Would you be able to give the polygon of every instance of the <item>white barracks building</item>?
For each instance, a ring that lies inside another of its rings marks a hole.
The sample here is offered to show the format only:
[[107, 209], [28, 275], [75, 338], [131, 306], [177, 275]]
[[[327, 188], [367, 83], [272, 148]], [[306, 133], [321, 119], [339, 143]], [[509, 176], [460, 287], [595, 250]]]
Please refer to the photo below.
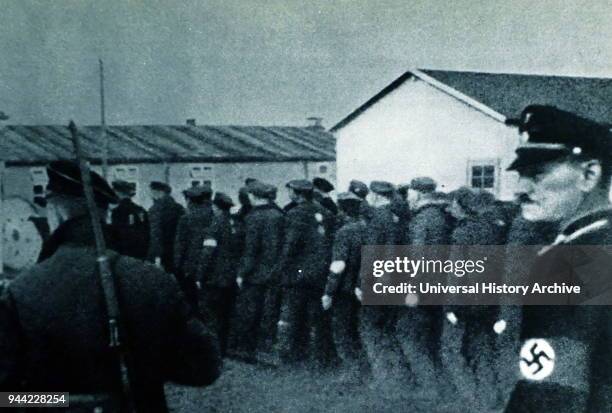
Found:
[[488, 189], [503, 199], [511, 199], [517, 180], [516, 173], [504, 171], [514, 157], [514, 151], [518, 143], [517, 130], [504, 124], [507, 117], [516, 117], [528, 104], [550, 104], [608, 124], [612, 124], [612, 79], [468, 72], [411, 69], [355, 110], [331, 129], [337, 140], [337, 177], [339, 189], [346, 188], [350, 179], [359, 179], [368, 183], [372, 180], [386, 180], [396, 183], [409, 182], [414, 176], [430, 176], [438, 182], [441, 190], [450, 191], [464, 185]]

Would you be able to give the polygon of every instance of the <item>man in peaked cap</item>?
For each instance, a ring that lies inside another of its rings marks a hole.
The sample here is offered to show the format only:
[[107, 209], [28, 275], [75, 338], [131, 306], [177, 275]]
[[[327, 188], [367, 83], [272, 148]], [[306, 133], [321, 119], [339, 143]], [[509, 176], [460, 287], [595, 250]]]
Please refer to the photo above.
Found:
[[[529, 283], [551, 284], [555, 282], [582, 286], [580, 296], [569, 295], [526, 297], [529, 304], [588, 304], [579, 306], [560, 305], [554, 306], [524, 306], [521, 330], [522, 348], [516, 359], [522, 374], [522, 380], [516, 385], [506, 412], [545, 411], [568, 412], [595, 412], [612, 411], [612, 326], [610, 305], [612, 301], [605, 293], [610, 290], [610, 266], [609, 253], [590, 255], [586, 262], [573, 262], [572, 258], [586, 245], [603, 247], [612, 244], [612, 213], [608, 197], [611, 171], [610, 147], [611, 140], [609, 128], [575, 114], [551, 106], [531, 105], [524, 109], [519, 118], [510, 120], [509, 124], [517, 126], [521, 135], [521, 141], [516, 151], [516, 158], [508, 169], [519, 172], [519, 195], [522, 217], [533, 222], [554, 221], [559, 223], [560, 232], [554, 242], [540, 251], [529, 275]], [[590, 306], [591, 302], [605, 305]]]
[[175, 274], [187, 297], [192, 304], [196, 305], [198, 300], [197, 287], [196, 282], [199, 276], [200, 261], [204, 232], [211, 224], [213, 219], [212, 199], [212, 188], [208, 185], [198, 185], [183, 191], [188, 203], [187, 213], [181, 216], [178, 222], [174, 244], [174, 262]]
[[269, 198], [272, 186], [259, 181], [254, 181], [247, 188], [252, 209], [245, 218], [244, 226], [245, 236], [244, 250], [238, 266], [236, 281], [239, 291], [237, 298], [236, 307], [235, 331], [232, 336], [232, 349], [236, 350], [240, 356], [251, 358], [256, 357], [256, 352], [264, 334], [271, 334], [270, 328], [262, 329], [263, 316], [272, 311], [267, 308], [274, 305], [270, 291], [278, 285], [277, 275], [274, 271], [282, 246], [283, 222], [283, 214], [269, 202]]
[[[48, 205], [53, 224], [53, 233], [42, 261], [22, 274], [0, 293], [0, 388], [33, 391], [40, 389], [62, 388], [72, 393], [98, 394], [121, 389], [116, 351], [109, 346], [106, 311], [97, 268], [94, 236], [83, 192], [80, 171], [76, 164], [69, 162], [53, 162], [48, 166], [49, 185]], [[215, 341], [196, 318], [191, 315], [174, 278], [153, 266], [138, 260], [109, 251], [110, 266], [113, 272], [129, 349], [131, 386], [137, 412], [167, 412], [163, 382], [172, 381], [188, 385], [204, 385], [212, 383], [220, 373], [221, 362]], [[105, 212], [109, 203], [117, 201], [114, 192], [101, 176], [92, 172], [92, 184], [96, 202], [101, 213]]]
[[334, 190], [334, 186], [330, 182], [324, 178], [318, 177], [313, 179], [314, 198], [317, 203], [329, 210], [332, 214], [336, 215], [338, 212], [338, 208], [336, 204], [330, 196], [330, 192]]
[[149, 248], [147, 259], [170, 273], [174, 273], [174, 242], [179, 219], [185, 213], [184, 208], [173, 199], [171, 195], [171, 189], [167, 184], [157, 181], [150, 182], [150, 192], [153, 200], [153, 204], [148, 212], [150, 225]]
[[149, 239], [149, 226], [148, 215], [145, 209], [133, 202], [132, 199], [136, 192], [136, 184], [120, 180], [112, 183], [113, 188], [120, 199], [118, 205], [111, 211], [111, 224], [117, 237], [117, 249], [120, 254], [134, 257], [145, 260], [148, 251]]
[[288, 182], [285, 186], [289, 190], [290, 202], [283, 207], [283, 211], [286, 213], [297, 205], [297, 203], [294, 199], [297, 193], [291, 190], [292, 189], [303, 192], [307, 192], [312, 193], [314, 187], [310, 181], [303, 179], [297, 179]]
[[[388, 306], [361, 306], [361, 312], [360, 329], [363, 342], [372, 371], [375, 387], [383, 388], [393, 381], [397, 383], [406, 373], [406, 364], [401, 356], [400, 345], [395, 336], [395, 325], [398, 312], [396, 307]], [[373, 210], [371, 218], [367, 226], [365, 245], [378, 245], [386, 249], [385, 254], [393, 254], [394, 246], [401, 244], [403, 232], [401, 218], [393, 212], [392, 202], [396, 194], [394, 185], [385, 181], [372, 181], [369, 186], [373, 196], [372, 204]], [[358, 287], [355, 292], [357, 298], [361, 301], [361, 291]]]
[[368, 186], [363, 182], [358, 180], [350, 180], [348, 191], [353, 193], [359, 197], [362, 201], [361, 206], [361, 215], [366, 221], [369, 221], [372, 215], [373, 208], [369, 204], [367, 200], [367, 196], [369, 192]]
[[369, 192], [368, 186], [363, 182], [358, 180], [351, 180], [349, 184], [349, 186], [348, 191], [353, 193], [362, 199], [365, 199]]
[[197, 282], [199, 287], [199, 302], [204, 321], [217, 336], [219, 340], [222, 354], [226, 353], [230, 329], [230, 317], [235, 303], [235, 267], [240, 258], [241, 249], [237, 248], [230, 215], [230, 209], [233, 205], [232, 199], [224, 193], [216, 192], [213, 201], [214, 216], [211, 225], [204, 230], [200, 267], [197, 273]]
[[[65, 204], [72, 209], [76, 203], [76, 199], [81, 201], [82, 212], [86, 211], [84, 199], [84, 193], [79, 166], [75, 163], [70, 161], [57, 161], [51, 163], [46, 167], [49, 181], [47, 187], [47, 218], [52, 235], [43, 245], [39, 258], [39, 262], [47, 259], [55, 252], [62, 240], [63, 231], [57, 230], [61, 223], [67, 220], [67, 215], [75, 215], [77, 211], [66, 211], [61, 207]], [[91, 173], [91, 180], [95, 201], [101, 211], [100, 217], [106, 216], [109, 205], [118, 202], [117, 195], [104, 179], [96, 173]], [[103, 229], [110, 248], [116, 249], [116, 237], [111, 228], [104, 224]], [[64, 204], [60, 202], [50, 203], [54, 200], [61, 200], [66, 199], [74, 202]]]
[[216, 210], [221, 211], [229, 212], [229, 211], [234, 204], [231, 198], [227, 194], [220, 192], [216, 192], [213, 200], [213, 204], [216, 208]]
[[[322, 311], [320, 298], [323, 294], [330, 260], [334, 221], [333, 216], [328, 210], [313, 201], [313, 183], [304, 179], [288, 181], [287, 186], [290, 198], [296, 205], [285, 214], [285, 234], [283, 246], [277, 268], [283, 288], [283, 300], [278, 328], [278, 336], [280, 355], [283, 362], [290, 363], [306, 361], [310, 355], [320, 367], [324, 367], [330, 364], [332, 357], [330, 350], [333, 346], [329, 325], [329, 316]], [[313, 341], [309, 339], [311, 330], [315, 336]]]
[[363, 376], [367, 367], [366, 358], [359, 335], [359, 315], [360, 303], [353, 291], [360, 285], [359, 274], [361, 262], [361, 249], [365, 242], [367, 224], [361, 216], [360, 211], [362, 199], [352, 192], [338, 193], [338, 201], [340, 209], [345, 217], [344, 221], [340, 229], [335, 234], [332, 250], [332, 258], [324, 294], [321, 300], [323, 309], [332, 313], [332, 333], [337, 352], [342, 362], [342, 367], [345, 372], [343, 376], [348, 382], [358, 382]]

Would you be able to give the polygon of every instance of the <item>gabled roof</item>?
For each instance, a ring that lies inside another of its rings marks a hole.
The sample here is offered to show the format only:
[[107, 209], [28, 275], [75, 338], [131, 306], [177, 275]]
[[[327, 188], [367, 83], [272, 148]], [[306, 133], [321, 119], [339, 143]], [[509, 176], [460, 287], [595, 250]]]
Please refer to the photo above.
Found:
[[[108, 140], [108, 160], [110, 164], [127, 163], [200, 162], [313, 161], [335, 161], [335, 138], [323, 129], [301, 127], [221, 126], [156, 126], [107, 126], [106, 133]], [[74, 158], [71, 138], [67, 126], [19, 126], [9, 125], [0, 129], [0, 160], [4, 160], [9, 165], [28, 165], [43, 164], [53, 160]], [[78, 128], [86, 156], [94, 163], [101, 163], [102, 143], [100, 126], [84, 126]]]
[[333, 127], [331, 131], [336, 131], [345, 126], [375, 103], [413, 76], [502, 122], [507, 118], [517, 116], [528, 104], [549, 104], [607, 124], [612, 123], [612, 78], [596, 78], [538, 75], [491, 73], [433, 70], [409, 70], [371, 99]]

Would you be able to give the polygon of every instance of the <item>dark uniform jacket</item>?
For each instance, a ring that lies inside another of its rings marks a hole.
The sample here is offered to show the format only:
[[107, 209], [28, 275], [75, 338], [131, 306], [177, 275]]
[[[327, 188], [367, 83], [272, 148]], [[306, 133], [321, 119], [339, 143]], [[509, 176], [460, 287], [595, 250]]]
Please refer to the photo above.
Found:
[[117, 237], [117, 249], [120, 254], [137, 258], [145, 259], [147, 255], [149, 246], [149, 227], [148, 214], [143, 208], [136, 204], [131, 199], [127, 198], [121, 200], [115, 209], [113, 209], [111, 215], [111, 224]]
[[[96, 267], [96, 257], [92, 232], [87, 217], [66, 221], [57, 230], [62, 233], [61, 242], [48, 249], [54, 251], [51, 256], [16, 278], [0, 299], [0, 387], [4, 390], [37, 391], [61, 391], [75, 393], [93, 393], [117, 390], [120, 385], [117, 360], [109, 350], [109, 339], [106, 312]], [[166, 412], [163, 382], [172, 381], [188, 385], [204, 385], [212, 383], [219, 375], [221, 363], [216, 342], [205, 330], [202, 324], [190, 314], [173, 277], [144, 262], [115, 254], [110, 263], [118, 285], [117, 289], [132, 360], [132, 385], [136, 403], [141, 412]]]
[[212, 224], [205, 231], [203, 245], [202, 267], [199, 273], [201, 285], [223, 288], [232, 287], [234, 284], [236, 269], [236, 264], [240, 261], [242, 240], [238, 238], [233, 220], [227, 212], [215, 213]]
[[316, 198], [316, 202], [317, 202], [323, 207], [327, 209], [330, 213], [334, 215], [338, 214], [338, 208], [335, 202], [334, 202], [330, 196], [317, 195]]
[[452, 230], [452, 221], [445, 209], [447, 205], [445, 202], [437, 201], [432, 201], [419, 206], [413, 213], [410, 221], [408, 233], [408, 240], [411, 245], [448, 245], [450, 241], [450, 237]]
[[242, 277], [246, 285], [267, 285], [278, 281], [273, 279], [275, 266], [277, 263], [283, 240], [283, 214], [273, 204], [254, 206], [246, 217], [245, 222], [245, 240], [244, 249], [240, 263], [237, 276]]
[[[612, 311], [610, 305], [559, 306], [524, 306], [521, 338], [525, 347], [527, 339], [542, 339], [547, 341], [555, 353], [555, 365], [551, 374], [542, 381], [520, 381], [514, 391], [507, 412], [518, 412], [535, 403], [543, 412], [554, 407], [556, 412], [612, 412]], [[612, 242], [612, 210], [593, 213], [570, 224], [550, 247], [542, 249], [531, 271], [531, 285], [535, 282], [550, 284], [554, 282], [578, 285], [593, 295], [608, 296], [598, 304], [610, 304], [612, 284], [610, 253]], [[533, 369], [537, 367], [539, 349], [533, 352]], [[592, 254], [596, 245], [603, 246], [603, 254]], [[570, 303], [577, 298], [559, 296], [560, 300]]]
[[403, 235], [403, 229], [401, 225], [401, 217], [394, 212], [394, 204], [387, 204], [387, 205], [371, 209], [371, 214], [367, 229], [366, 242], [367, 245], [399, 245], [402, 243]]
[[211, 224], [213, 220], [213, 211], [211, 202], [207, 202], [202, 205], [195, 205], [184, 215], [180, 217], [176, 234], [174, 246], [174, 261], [175, 271], [182, 276], [194, 280], [199, 276], [198, 272], [199, 268], [200, 270], [204, 236], [207, 229]]
[[150, 244], [149, 248], [148, 259], [153, 262], [156, 257], [160, 257], [163, 267], [169, 272], [174, 272], [173, 252], [174, 244], [178, 223], [180, 218], [184, 213], [184, 209], [180, 204], [176, 203], [172, 197], [168, 195], [155, 201], [149, 211], [150, 231]]
[[339, 274], [331, 272], [329, 273], [325, 290], [326, 294], [332, 296], [336, 294], [352, 295], [355, 288], [360, 285], [359, 280], [359, 274], [361, 262], [361, 248], [365, 241], [367, 225], [363, 219], [347, 218], [344, 224], [336, 233], [334, 239], [332, 250], [332, 262], [341, 261], [345, 262], [345, 269]]
[[[450, 273], [447, 278], [449, 284], [460, 285], [472, 285], [484, 280], [501, 284], [503, 280], [503, 276], [505, 253], [505, 248], [492, 249], [490, 245], [502, 245], [505, 241], [505, 225], [501, 226], [497, 215], [489, 214], [471, 216], [458, 220], [450, 238], [451, 245], [449, 260], [453, 262], [458, 262], [468, 260], [476, 261], [487, 257], [487, 263], [485, 267], [485, 272], [477, 277], [466, 275], [462, 277], [458, 277]], [[460, 306], [454, 310], [457, 316], [461, 319], [469, 318], [473, 323], [475, 319], [482, 324], [483, 328], [493, 324], [492, 318], [496, 317], [496, 310], [488, 309], [478, 306]], [[450, 295], [447, 301], [451, 303], [461, 299], [458, 295]], [[473, 296], [475, 305], [480, 296]]]
[[298, 204], [287, 212], [285, 218], [285, 237], [281, 257], [277, 267], [282, 273], [282, 286], [306, 288], [317, 294], [322, 293], [324, 289], [331, 256], [331, 245], [333, 241], [333, 234], [334, 220], [332, 215], [324, 208], [313, 202], [304, 202]]

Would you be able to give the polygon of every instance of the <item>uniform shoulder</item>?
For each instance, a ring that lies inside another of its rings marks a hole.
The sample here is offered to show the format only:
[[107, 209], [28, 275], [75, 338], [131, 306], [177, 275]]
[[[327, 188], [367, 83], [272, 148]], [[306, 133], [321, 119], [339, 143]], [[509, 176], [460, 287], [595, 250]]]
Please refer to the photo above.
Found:
[[129, 283], [134, 283], [141, 284], [147, 288], [153, 290], [172, 289], [176, 289], [177, 285], [174, 277], [150, 263], [142, 261], [138, 259], [121, 255], [117, 255], [114, 259], [114, 263], [112, 269], [118, 279], [124, 280]]
[[418, 208], [414, 213], [413, 217], [418, 217], [420, 216], [425, 217], [438, 216], [442, 216], [446, 214], [445, 209], [446, 211], [447, 204], [442, 202], [433, 202], [424, 205]]

